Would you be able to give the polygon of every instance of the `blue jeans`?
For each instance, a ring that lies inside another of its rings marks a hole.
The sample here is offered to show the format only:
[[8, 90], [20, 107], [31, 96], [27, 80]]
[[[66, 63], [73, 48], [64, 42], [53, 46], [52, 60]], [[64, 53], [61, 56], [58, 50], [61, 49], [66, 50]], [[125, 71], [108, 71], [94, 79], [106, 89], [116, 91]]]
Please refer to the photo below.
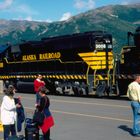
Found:
[[10, 131], [12, 136], [16, 136], [16, 133], [15, 124], [11, 125], [3, 125], [4, 131], [4, 140], [8, 140], [9, 139]]
[[140, 123], [139, 125], [140, 118], [140, 114], [138, 114], [138, 110], [140, 109], [140, 103], [139, 103], [136, 101], [131, 101], [131, 105], [133, 113], [133, 134], [136, 135], [140, 133]]

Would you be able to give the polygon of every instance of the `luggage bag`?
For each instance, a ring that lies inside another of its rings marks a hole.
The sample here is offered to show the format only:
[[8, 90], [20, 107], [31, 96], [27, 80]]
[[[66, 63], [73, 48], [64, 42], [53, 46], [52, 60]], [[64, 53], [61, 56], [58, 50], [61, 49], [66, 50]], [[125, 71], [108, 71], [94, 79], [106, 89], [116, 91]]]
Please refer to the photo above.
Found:
[[39, 140], [39, 128], [35, 125], [37, 124], [33, 123], [32, 119], [27, 118], [25, 121], [25, 140]]

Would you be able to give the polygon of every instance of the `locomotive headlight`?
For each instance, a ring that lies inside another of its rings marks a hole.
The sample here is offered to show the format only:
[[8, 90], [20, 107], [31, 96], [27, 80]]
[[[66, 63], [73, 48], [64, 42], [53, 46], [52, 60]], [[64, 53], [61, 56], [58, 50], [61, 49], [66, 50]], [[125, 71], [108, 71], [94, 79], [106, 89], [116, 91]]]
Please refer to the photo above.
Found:
[[110, 40], [106, 39], [105, 41], [106, 43], [110, 43]]
[[110, 43], [108, 46], [109, 49], [112, 49], [113, 47]]

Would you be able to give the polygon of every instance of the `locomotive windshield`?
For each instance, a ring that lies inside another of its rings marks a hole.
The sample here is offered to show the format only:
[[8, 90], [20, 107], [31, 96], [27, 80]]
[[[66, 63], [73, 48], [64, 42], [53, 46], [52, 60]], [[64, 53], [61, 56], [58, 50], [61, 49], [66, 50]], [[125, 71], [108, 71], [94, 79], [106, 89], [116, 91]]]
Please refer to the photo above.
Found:
[[104, 34], [103, 36], [97, 36], [95, 39], [95, 49], [98, 50], [105, 50], [108, 49], [106, 50], [111, 49], [111, 51], [113, 47], [112, 46], [112, 36], [108, 34]]

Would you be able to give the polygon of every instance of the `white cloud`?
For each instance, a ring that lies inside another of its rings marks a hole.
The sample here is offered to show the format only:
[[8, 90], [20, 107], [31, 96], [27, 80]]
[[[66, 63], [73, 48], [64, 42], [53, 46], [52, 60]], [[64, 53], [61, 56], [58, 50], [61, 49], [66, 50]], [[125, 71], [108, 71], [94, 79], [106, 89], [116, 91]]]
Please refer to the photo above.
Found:
[[44, 21], [50, 23], [54, 22], [50, 19], [48, 19], [46, 20]]
[[13, 18], [13, 20], [24, 21], [22, 20], [32, 21], [41, 22], [45, 22], [49, 23], [53, 22], [53, 21], [49, 19], [45, 20], [42, 20], [34, 19], [30, 16], [24, 18], [21, 16], [17, 17], [19, 18]]
[[38, 15], [38, 12], [33, 10], [34, 9], [31, 9], [28, 5], [24, 4], [17, 6], [16, 9], [11, 9], [15, 12], [22, 13], [29, 15]]
[[33, 20], [31, 16], [29, 16], [25, 18], [25, 20], [30, 21], [32, 21]]
[[75, 0], [75, 2], [74, 7], [78, 9], [81, 9], [85, 7], [86, 3], [85, 1], [79, 0]]
[[41, 20], [36, 19], [32, 19], [32, 21], [43, 22], [51, 23], [54, 22], [50, 19], [43, 20], [39, 19]]
[[130, 4], [126, 1], [122, 1], [121, 5], [122, 4], [123, 5], [127, 5]]
[[[12, 0], [9, 0], [9, 5], [10, 3], [10, 1], [13, 1], [14, 2], [12, 4], [11, 2], [12, 6], [8, 5], [10, 6], [4, 9], [2, 9], [3, 11], [7, 13], [20, 14], [24, 14], [26, 16], [32, 15], [31, 16], [35, 15], [39, 15], [38, 11], [37, 11], [33, 9], [29, 6], [25, 4], [20, 4], [14, 3], [15, 2]], [[0, 8], [1, 10], [1, 6]]]
[[53, 21], [49, 19], [44, 20], [32, 19], [32, 17], [28, 16], [30, 17], [28, 17], [24, 20], [32, 21], [43, 22], [52, 23]]
[[79, 10], [84, 9], [93, 9], [95, 7], [95, 3], [94, 0], [75, 0], [75, 2], [74, 7]]
[[60, 21], [63, 21], [67, 20], [72, 16], [70, 12], [66, 12], [68, 13], [64, 13], [60, 19]]
[[19, 18], [15, 18], [11, 19], [13, 20], [24, 21], [22, 20], [32, 21], [33, 20], [31, 16], [26, 17], [24, 18], [21, 16], [17, 17]]
[[140, 3], [140, 0], [123, 0], [121, 4], [126, 5], [134, 3]]
[[4, 2], [0, 2], [0, 10], [2, 10], [6, 9], [12, 5], [13, 1], [14, 0], [5, 0]]
[[91, 9], [95, 8], [95, 2], [93, 0], [89, 0], [87, 3], [88, 10], [89, 9]]

